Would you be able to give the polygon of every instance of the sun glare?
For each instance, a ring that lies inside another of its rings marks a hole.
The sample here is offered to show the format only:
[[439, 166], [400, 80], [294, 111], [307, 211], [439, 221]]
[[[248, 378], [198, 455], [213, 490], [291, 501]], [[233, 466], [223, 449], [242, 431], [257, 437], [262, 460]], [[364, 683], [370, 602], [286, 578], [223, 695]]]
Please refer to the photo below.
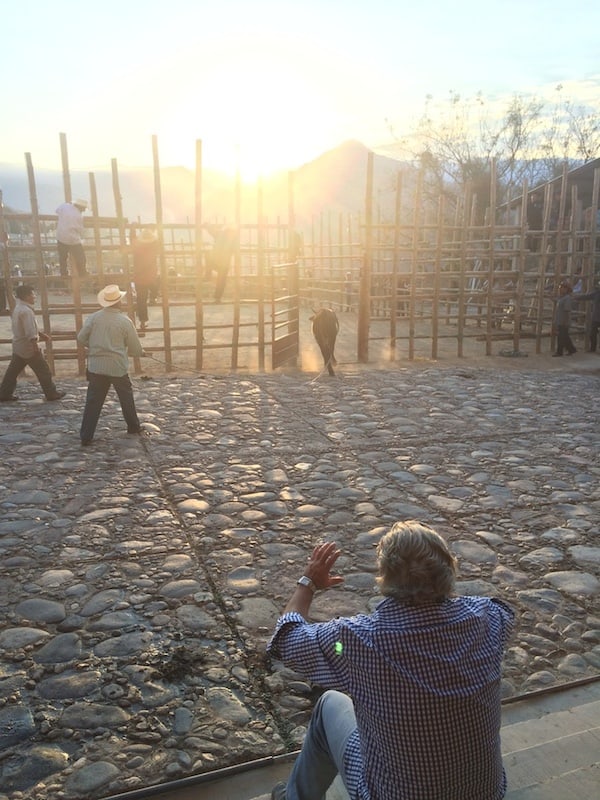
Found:
[[[164, 140], [164, 153], [185, 152], [192, 155], [184, 161], [188, 166], [193, 159], [195, 140], [202, 140], [203, 166], [233, 175], [239, 173], [243, 181], [248, 182], [299, 166], [322, 152], [324, 136], [331, 127], [331, 106], [327, 107], [319, 89], [319, 76], [308, 71], [294, 71], [283, 63], [280, 71], [270, 62], [245, 59], [239, 53], [236, 62], [214, 75], [204, 75], [202, 82], [188, 93], [193, 100], [186, 100], [185, 105], [170, 109], [168, 119], [164, 119], [164, 133], [158, 137]], [[333, 133], [329, 138], [335, 142]]]

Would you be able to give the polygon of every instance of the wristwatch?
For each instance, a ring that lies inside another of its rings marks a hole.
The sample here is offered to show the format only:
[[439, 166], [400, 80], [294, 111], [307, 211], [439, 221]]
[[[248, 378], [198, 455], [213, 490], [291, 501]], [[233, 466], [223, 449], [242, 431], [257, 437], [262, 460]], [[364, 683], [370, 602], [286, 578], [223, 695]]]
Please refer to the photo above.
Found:
[[298, 579], [297, 584], [304, 586], [310, 589], [314, 593], [318, 590], [312, 579], [304, 575]]

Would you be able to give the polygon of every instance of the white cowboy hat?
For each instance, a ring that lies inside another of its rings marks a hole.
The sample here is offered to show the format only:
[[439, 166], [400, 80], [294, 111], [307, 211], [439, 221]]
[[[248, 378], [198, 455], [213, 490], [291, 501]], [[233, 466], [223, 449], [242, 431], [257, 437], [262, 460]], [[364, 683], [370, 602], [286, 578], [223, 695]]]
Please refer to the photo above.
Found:
[[156, 236], [155, 232], [148, 228], [144, 228], [141, 232], [140, 237], [139, 237], [141, 241], [149, 242], [153, 242], [157, 240], [157, 236]]
[[88, 203], [86, 200], [80, 199], [75, 199], [72, 204], [82, 209], [82, 210], [86, 210], [88, 207]]
[[109, 307], [121, 301], [126, 296], [127, 292], [125, 291], [121, 291], [118, 286], [113, 284], [105, 287], [98, 293], [97, 298], [99, 304], [103, 307]]

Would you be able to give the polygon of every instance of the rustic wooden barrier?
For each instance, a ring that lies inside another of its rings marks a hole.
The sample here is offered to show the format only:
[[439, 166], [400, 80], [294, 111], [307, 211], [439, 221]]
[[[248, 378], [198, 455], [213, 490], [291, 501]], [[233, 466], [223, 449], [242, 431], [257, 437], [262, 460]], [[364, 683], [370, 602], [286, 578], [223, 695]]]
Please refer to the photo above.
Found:
[[[201, 201], [201, 144], [197, 143], [197, 212], [193, 223], [166, 224], [163, 218], [157, 141], [153, 138], [156, 220], [151, 223], [160, 241], [160, 303], [154, 308], [144, 347], [168, 372], [174, 367], [173, 354], [182, 355], [195, 370], [218, 368], [239, 369], [241, 352], [253, 354], [246, 360], [261, 371], [270, 362], [280, 364], [281, 346], [276, 322], [281, 298], [286, 298], [278, 264], [298, 264], [296, 295], [298, 307], [328, 306], [348, 314], [345, 325], [355, 324], [358, 361], [369, 362], [370, 348], [392, 361], [401, 358], [413, 359], [427, 341], [431, 359], [438, 357], [443, 340], [454, 341], [456, 356], [466, 355], [466, 343], [481, 342], [482, 352], [489, 355], [497, 343], [505, 342], [517, 354], [524, 339], [534, 340], [536, 353], [552, 346], [552, 320], [557, 283], [580, 276], [584, 291], [589, 291], [600, 269], [597, 217], [600, 170], [595, 171], [591, 207], [583, 209], [575, 186], [568, 191], [568, 177], [545, 188], [543, 228], [538, 231], [528, 230], [526, 220], [528, 189], [502, 213], [487, 214], [486, 224], [475, 224], [476, 199], [467, 190], [451, 210], [442, 197], [435, 208], [425, 202], [421, 173], [412, 181], [397, 180], [395, 218], [383, 219], [374, 209], [373, 156], [368, 157], [365, 215], [320, 214], [300, 237], [295, 225], [292, 176], [286, 222], [268, 220], [263, 213], [262, 186], [257, 187], [255, 222], [242, 220], [239, 177], [234, 186], [234, 227], [238, 233], [222, 307], [216, 311], [212, 298], [214, 285], [206, 273], [206, 259], [211, 247], [204, 234], [214, 224], [203, 221]], [[129, 222], [122, 213], [117, 162], [112, 162], [116, 217], [99, 217], [94, 175], [90, 173], [91, 214], [85, 217], [89, 279], [57, 275], [54, 232], [56, 216], [39, 214], [33, 168], [28, 153], [26, 157], [31, 203], [31, 214], [4, 214], [0, 198], [0, 233], [8, 233], [8, 245], [2, 249], [2, 274], [9, 301], [15, 284], [27, 279], [36, 285], [40, 299], [41, 326], [54, 336], [46, 354], [53, 370], [58, 362], [73, 363], [79, 375], [85, 372], [85, 355], [75, 340], [85, 315], [96, 309], [95, 293], [109, 282], [131, 288], [131, 268], [127, 236]], [[71, 199], [66, 139], [61, 135], [65, 196]], [[0, 362], [10, 357], [10, 333], [0, 323]], [[588, 304], [573, 315], [574, 334], [583, 332], [589, 314]], [[126, 310], [135, 322], [134, 296], [129, 292]], [[133, 365], [137, 373], [143, 368], [138, 358]], [[298, 345], [288, 340], [283, 352]], [[495, 176], [492, 181], [492, 204], [495, 196]], [[554, 218], [549, 215], [552, 207], [559, 209]]]

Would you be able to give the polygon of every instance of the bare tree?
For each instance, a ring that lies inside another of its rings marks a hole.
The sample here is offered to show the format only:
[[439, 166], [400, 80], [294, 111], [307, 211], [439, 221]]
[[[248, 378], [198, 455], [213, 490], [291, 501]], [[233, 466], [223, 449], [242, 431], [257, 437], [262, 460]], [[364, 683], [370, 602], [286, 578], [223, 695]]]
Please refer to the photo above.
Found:
[[565, 164], [570, 168], [600, 154], [600, 109], [578, 104], [562, 96], [563, 87], [558, 85], [554, 102], [549, 103], [536, 96], [513, 95], [502, 109], [497, 102], [487, 102], [480, 91], [473, 97], [464, 97], [452, 90], [444, 104], [436, 105], [432, 96], [427, 96], [423, 113], [410, 135], [404, 138], [403, 145], [423, 168], [429, 192], [437, 197], [441, 192], [451, 196], [461, 194], [468, 185], [476, 197], [481, 216], [489, 199], [490, 173], [493, 162], [496, 170], [497, 202], [501, 203], [520, 192], [524, 178], [533, 187], [560, 174]]

